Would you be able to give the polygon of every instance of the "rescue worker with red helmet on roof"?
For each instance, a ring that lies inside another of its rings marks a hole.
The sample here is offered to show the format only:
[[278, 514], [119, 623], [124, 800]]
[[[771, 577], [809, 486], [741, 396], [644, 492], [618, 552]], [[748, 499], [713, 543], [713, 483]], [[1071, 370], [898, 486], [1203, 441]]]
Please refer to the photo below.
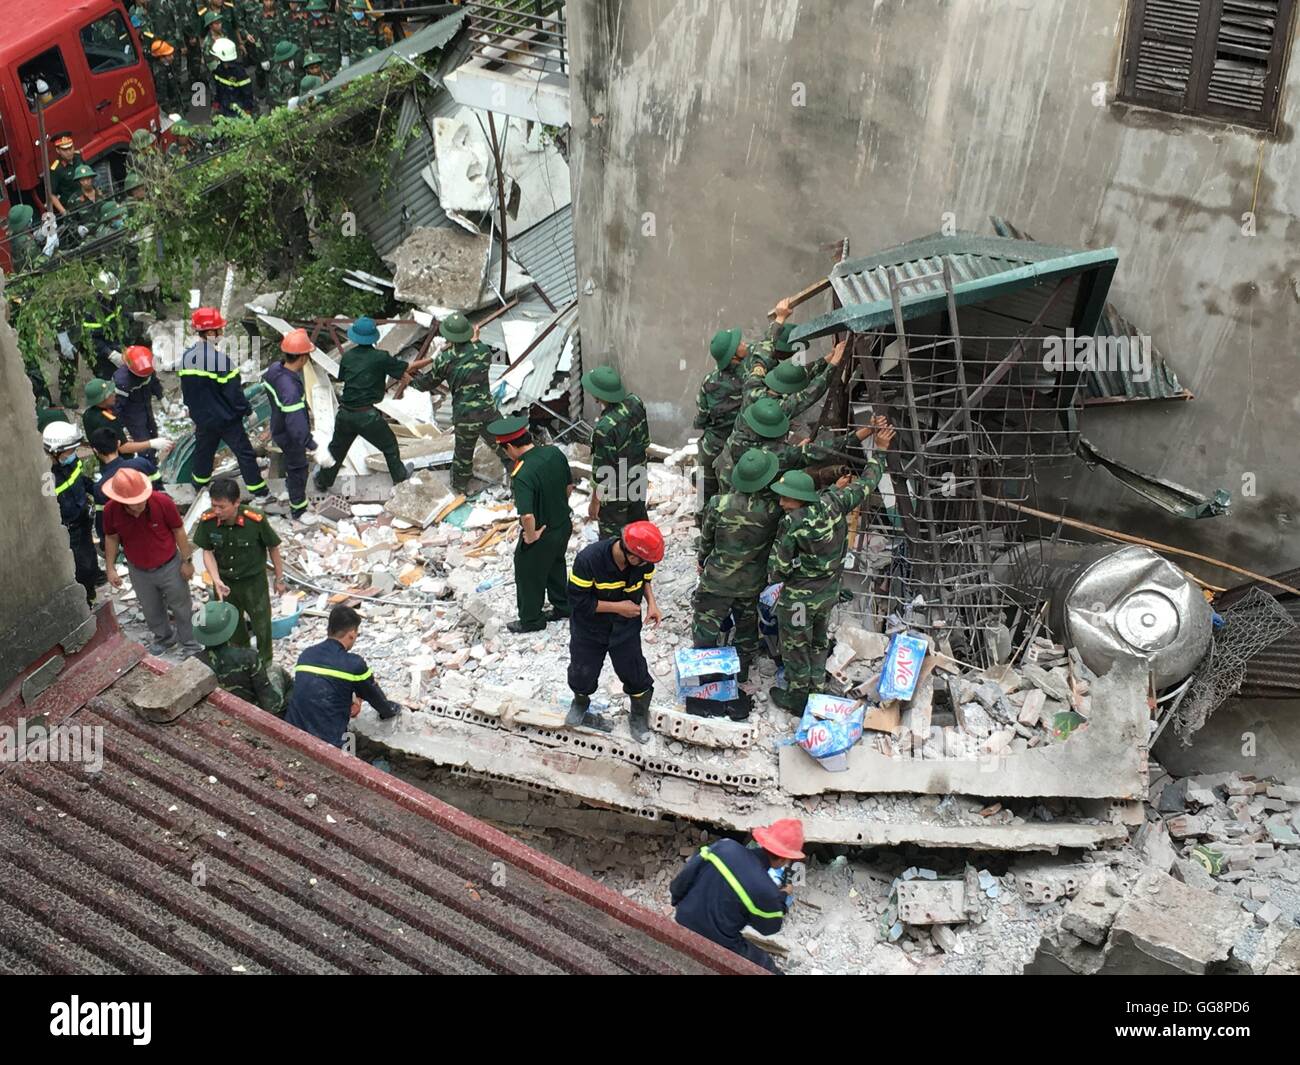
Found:
[[211, 481], [215, 454], [220, 443], [225, 443], [234, 455], [247, 490], [256, 498], [264, 499], [269, 496], [269, 488], [258, 464], [242, 420], [251, 412], [251, 406], [244, 393], [238, 368], [216, 345], [227, 322], [216, 308], [201, 307], [192, 312], [191, 325], [200, 338], [183, 353], [179, 373], [183, 398], [195, 427], [191, 479], [197, 490], [204, 490]]
[[641, 647], [642, 607], [644, 602], [647, 619], [657, 625], [661, 619], [653, 589], [654, 566], [664, 558], [664, 538], [655, 523], [640, 520], [625, 526], [618, 535], [597, 541], [577, 553], [569, 578], [568, 597], [571, 611], [568, 683], [575, 696], [565, 723], [571, 726], [581, 724], [589, 708], [591, 695], [597, 690], [600, 674], [607, 654], [631, 702], [628, 728], [635, 741], [644, 745], [650, 738], [649, 710], [654, 684]]
[[[122, 363], [113, 374], [112, 381], [115, 391], [114, 412], [133, 441], [149, 441], [159, 436], [153, 404], [154, 399], [163, 400], [164, 391], [155, 371], [152, 351], [144, 345], [133, 345], [125, 349]], [[150, 450], [143, 453], [143, 457], [155, 465], [158, 461], [156, 453]]]

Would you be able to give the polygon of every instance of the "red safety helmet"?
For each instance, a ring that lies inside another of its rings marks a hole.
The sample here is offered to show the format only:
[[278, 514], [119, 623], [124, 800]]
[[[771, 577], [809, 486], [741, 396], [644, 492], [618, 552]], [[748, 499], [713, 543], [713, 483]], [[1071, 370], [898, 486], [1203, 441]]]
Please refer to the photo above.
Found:
[[752, 833], [754, 839], [764, 850], [778, 857], [795, 860], [805, 859], [805, 855], [802, 849], [804, 841], [804, 831], [801, 821], [792, 818], [778, 820], [769, 826], [755, 828]]
[[665, 552], [663, 536], [656, 525], [648, 521], [636, 521], [623, 528], [621, 539], [625, 549], [648, 562], [657, 563], [661, 561]]
[[140, 345], [127, 347], [124, 353], [124, 361], [131, 372], [137, 376], [145, 377], [154, 373], [154, 362], [152, 352], [148, 347]]
[[309, 354], [313, 349], [313, 345], [307, 331], [301, 327], [292, 330], [285, 335], [280, 346], [282, 352], [293, 355]]
[[193, 312], [191, 321], [194, 329], [199, 332], [219, 330], [225, 327], [226, 322], [217, 308], [209, 307], [199, 307]]

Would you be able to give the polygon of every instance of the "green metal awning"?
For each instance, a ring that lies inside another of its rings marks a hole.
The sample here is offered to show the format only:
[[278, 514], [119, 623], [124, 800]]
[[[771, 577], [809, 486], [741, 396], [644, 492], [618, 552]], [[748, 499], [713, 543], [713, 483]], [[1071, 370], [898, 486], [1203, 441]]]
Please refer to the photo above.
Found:
[[1009, 238], [959, 233], [950, 236], [934, 235], [909, 242], [873, 255], [837, 264], [829, 280], [843, 306], [793, 329], [792, 340], [809, 340], [835, 331], [874, 332], [893, 328], [893, 312], [888, 281], [892, 273], [900, 279], [903, 294], [900, 302], [905, 321], [944, 311], [947, 301], [940, 278], [927, 276], [940, 272], [945, 258], [950, 265], [956, 306], [972, 305], [1071, 276], [1080, 276], [1082, 287], [1071, 324], [1077, 335], [1091, 336], [1102, 313], [1119, 256], [1114, 248], [1090, 251]]

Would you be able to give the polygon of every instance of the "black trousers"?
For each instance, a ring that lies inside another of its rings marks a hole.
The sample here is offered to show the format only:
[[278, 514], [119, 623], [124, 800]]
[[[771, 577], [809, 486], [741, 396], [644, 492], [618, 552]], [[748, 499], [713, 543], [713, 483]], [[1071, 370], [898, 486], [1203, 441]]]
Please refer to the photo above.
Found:
[[653, 688], [653, 680], [642, 651], [640, 640], [641, 622], [625, 619], [616, 620], [611, 630], [603, 630], [574, 619], [570, 628], [570, 660], [568, 670], [568, 685], [575, 694], [589, 696], [596, 691], [606, 655], [609, 659], [628, 696], [642, 695]]
[[85, 590], [88, 605], [93, 605], [96, 585], [100, 571], [98, 557], [92, 536], [92, 522], [88, 519], [67, 527], [69, 542], [73, 555], [75, 579]]
[[204, 488], [211, 482], [216, 449], [224, 442], [235, 456], [246, 488], [252, 495], [267, 495], [269, 490], [257, 463], [253, 448], [241, 421], [237, 420], [215, 426], [196, 426], [191, 477], [198, 491]]
[[284, 457], [286, 486], [291, 508], [294, 512], [304, 510], [307, 506], [306, 492], [308, 463], [307, 453], [304, 447], [287, 439], [278, 437], [273, 439], [280, 448]]

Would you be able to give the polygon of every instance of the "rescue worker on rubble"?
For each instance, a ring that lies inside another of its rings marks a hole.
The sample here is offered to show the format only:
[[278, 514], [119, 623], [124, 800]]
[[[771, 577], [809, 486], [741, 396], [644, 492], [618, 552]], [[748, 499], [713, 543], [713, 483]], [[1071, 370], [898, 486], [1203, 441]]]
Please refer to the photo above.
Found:
[[301, 373], [314, 346], [305, 329], [293, 329], [281, 341], [282, 358], [272, 363], [263, 375], [263, 383], [271, 403], [271, 437], [284, 456], [286, 482], [291, 518], [305, 525], [315, 524], [315, 516], [308, 513], [306, 496], [308, 453], [316, 450], [305, 400], [305, 387]]
[[156, 487], [160, 484], [161, 475], [154, 463], [143, 454], [127, 455], [122, 453], [118, 436], [109, 428], [99, 428], [86, 435], [96, 456], [98, 470], [93, 483], [94, 522], [96, 535], [103, 541], [103, 514], [108, 498], [104, 491], [104, 486], [120, 468], [134, 469], [139, 472]]
[[646, 619], [657, 625], [662, 618], [653, 591], [654, 566], [664, 557], [664, 540], [657, 526], [646, 520], [626, 525], [616, 537], [598, 540], [578, 553], [569, 576], [570, 628], [570, 656], [567, 681], [574, 696], [565, 724], [580, 725], [590, 706], [590, 697], [597, 689], [604, 661], [607, 655], [630, 700], [629, 731], [636, 742], [643, 744], [650, 739], [649, 710], [654, 684], [641, 648], [642, 602], [646, 607]]
[[258, 113], [252, 85], [252, 78], [239, 59], [235, 43], [226, 37], [213, 42], [212, 53], [218, 64], [213, 69], [215, 108], [220, 114], [232, 117], [255, 117]]
[[116, 390], [113, 382], [100, 379], [93, 379], [86, 384], [84, 392], [87, 405], [82, 414], [82, 428], [88, 439], [98, 430], [105, 429], [111, 431], [117, 440], [122, 454], [126, 455], [147, 454], [153, 462], [152, 454], [157, 450], [168, 451], [173, 445], [169, 439], [161, 436], [151, 438], [147, 436], [140, 440], [134, 439], [116, 412]]
[[710, 342], [709, 352], [718, 367], [706, 376], [697, 395], [697, 414], [692, 427], [701, 431], [697, 446], [698, 452], [697, 465], [701, 479], [697, 496], [697, 525], [701, 523], [704, 508], [719, 491], [719, 481], [714, 465], [726, 444], [741, 408], [743, 380], [742, 365], [749, 353], [749, 345], [743, 341], [740, 328], [717, 331]]
[[94, 607], [96, 586], [100, 583], [100, 570], [92, 536], [93, 518], [93, 483], [89, 473], [76, 453], [83, 439], [80, 430], [67, 422], [54, 422], [43, 431], [42, 443], [51, 460], [50, 486], [58, 505], [61, 522], [67, 531], [69, 545], [73, 555], [75, 579], [84, 589], [88, 606]]
[[227, 602], [207, 602], [195, 616], [194, 637], [204, 649], [197, 657], [216, 675], [218, 685], [226, 691], [276, 716], [283, 712], [285, 700], [282, 688], [273, 683], [267, 666], [251, 648], [237, 646], [230, 640], [240, 626], [240, 612]]
[[670, 897], [679, 924], [774, 973], [780, 972], [769, 954], [744, 939], [742, 932], [747, 925], [766, 937], [778, 933], [793, 899], [793, 887], [789, 873], [793, 863], [805, 859], [803, 825], [798, 819], [783, 819], [753, 830], [754, 847], [746, 847], [731, 838], [723, 838], [700, 848], [669, 885]]
[[[491, 422], [486, 429], [509, 457], [512, 490], [521, 528], [514, 555], [514, 566], [518, 619], [507, 624], [508, 631], [520, 633], [544, 630], [548, 622], [567, 620], [570, 615], [565, 554], [572, 527], [568, 500], [573, 488], [572, 472], [562, 451], [553, 445], [536, 446], [533, 442], [526, 415]], [[545, 599], [549, 598], [552, 610], [543, 614]]]
[[[144, 345], [131, 345], [124, 351], [122, 365], [116, 369], [112, 379], [115, 391], [114, 413], [131, 438], [136, 441], [150, 440], [159, 434], [152, 400], [164, 399], [164, 390], [155, 370], [152, 351]], [[144, 456], [151, 462], [158, 462], [155, 452], [143, 451]]]
[[440, 323], [439, 333], [450, 344], [433, 359], [431, 367], [413, 381], [412, 387], [429, 393], [446, 381], [452, 398], [452, 417], [455, 439], [450, 483], [453, 493], [469, 494], [476, 445], [480, 437], [493, 449], [508, 475], [513, 465], [497, 442], [489, 425], [502, 419], [492, 395], [489, 371], [494, 350], [479, 341], [479, 331], [460, 311], [449, 315]]
[[242, 421], [251, 413], [251, 406], [243, 390], [238, 369], [216, 345], [227, 322], [216, 308], [201, 307], [192, 312], [191, 323], [200, 338], [183, 353], [179, 372], [183, 398], [195, 427], [191, 479], [197, 490], [203, 490], [211, 481], [216, 450], [223, 441], [235, 456], [246, 487], [255, 499], [266, 499], [270, 493]]
[[99, 271], [91, 282], [96, 295], [93, 309], [85, 317], [76, 333], [77, 347], [84, 352], [95, 377], [107, 380], [112, 378], [120, 362], [120, 351], [126, 346], [127, 330], [124, 305], [118, 298], [121, 287], [117, 276], [107, 271]]
[[598, 521], [599, 536], [604, 539], [617, 536], [627, 524], [648, 521], [647, 501], [648, 487], [647, 454], [650, 438], [645, 406], [639, 397], [624, 388], [617, 370], [608, 366], [595, 368], [582, 376], [583, 388], [595, 397], [603, 410], [593, 429], [591, 444], [592, 483], [588, 518]]
[[387, 720], [397, 715], [402, 707], [387, 699], [364, 659], [353, 651], [359, 632], [362, 617], [354, 610], [341, 604], [331, 610], [327, 624], [327, 639], [300, 652], [294, 672], [293, 689], [284, 721], [336, 747], [343, 747], [349, 719], [360, 711], [360, 699], [374, 707], [381, 719]]
[[[772, 702], [793, 714], [802, 715], [809, 696], [824, 687], [831, 611], [839, 600], [841, 574], [848, 545], [848, 515], [859, 509], [885, 473], [881, 459], [871, 457], [860, 477], [842, 476], [834, 485], [818, 493], [811, 476], [800, 470], [787, 471], [773, 486], [785, 513], [779, 527], [769, 563], [771, 580], [784, 582], [777, 604], [781, 652], [787, 687], [771, 689]], [[895, 433], [882, 415], [858, 433], [862, 439], [873, 435], [876, 451], [882, 453], [891, 445]]]
[[249, 629], [256, 639], [259, 658], [268, 665], [272, 660], [272, 612], [266, 574], [268, 556], [273, 566], [275, 590], [280, 595], [287, 591], [280, 548], [280, 538], [261, 512], [241, 504], [239, 484], [231, 478], [218, 478], [209, 489], [212, 509], [204, 513], [194, 531], [193, 544], [202, 550], [205, 569], [219, 598], [237, 608], [244, 617], [232, 640], [235, 646], [249, 646]]
[[395, 436], [375, 405], [385, 397], [388, 378], [398, 378], [402, 387], [410, 385], [414, 375], [432, 363], [431, 357], [407, 363], [375, 346], [380, 339], [378, 328], [372, 318], [360, 317], [347, 331], [347, 336], [356, 346], [343, 355], [339, 365], [338, 378], [343, 384], [333, 437], [328, 446], [334, 465], [317, 470], [313, 483], [324, 493], [332, 486], [353, 443], [358, 436], [377, 448], [384, 456], [389, 474], [395, 485], [412, 475], [413, 467], [403, 463]]

